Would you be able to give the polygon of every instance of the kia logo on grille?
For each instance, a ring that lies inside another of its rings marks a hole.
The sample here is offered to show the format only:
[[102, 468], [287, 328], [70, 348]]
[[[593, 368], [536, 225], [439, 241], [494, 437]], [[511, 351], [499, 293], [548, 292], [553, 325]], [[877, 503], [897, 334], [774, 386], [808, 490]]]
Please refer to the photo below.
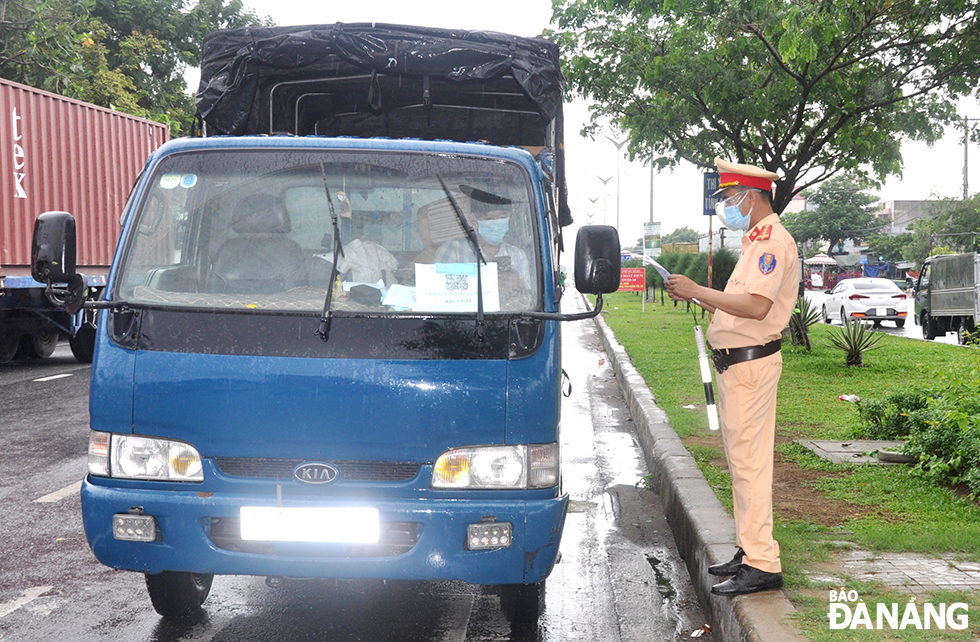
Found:
[[304, 483], [317, 484], [326, 484], [334, 481], [339, 477], [339, 472], [337, 468], [329, 464], [321, 463], [307, 463], [297, 467], [294, 471], [295, 478]]

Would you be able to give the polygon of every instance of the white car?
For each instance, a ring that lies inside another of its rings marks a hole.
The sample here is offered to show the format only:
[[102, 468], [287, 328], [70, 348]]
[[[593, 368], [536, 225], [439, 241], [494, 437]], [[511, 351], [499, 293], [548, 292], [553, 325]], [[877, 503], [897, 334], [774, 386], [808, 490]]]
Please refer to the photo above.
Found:
[[907, 313], [907, 294], [891, 280], [880, 278], [854, 278], [840, 281], [832, 290], [826, 292], [831, 296], [823, 302], [822, 317], [825, 323], [830, 323], [835, 320], [842, 321], [847, 318], [872, 321], [875, 327], [880, 326], [882, 321], [893, 321], [898, 328], [902, 328], [905, 324]]

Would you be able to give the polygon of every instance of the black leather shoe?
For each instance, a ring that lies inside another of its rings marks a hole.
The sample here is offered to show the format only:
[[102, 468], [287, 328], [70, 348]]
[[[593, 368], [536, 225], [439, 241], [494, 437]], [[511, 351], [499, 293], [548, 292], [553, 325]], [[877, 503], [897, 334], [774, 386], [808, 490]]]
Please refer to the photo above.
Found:
[[716, 576], [730, 576], [734, 575], [742, 564], [744, 553], [743, 549], [739, 547], [731, 561], [720, 564], [714, 565], [708, 567], [708, 574]]
[[713, 586], [711, 590], [713, 594], [725, 596], [732, 596], [748, 594], [764, 591], [779, 589], [783, 584], [782, 573], [768, 573], [746, 565], [741, 565], [734, 577]]

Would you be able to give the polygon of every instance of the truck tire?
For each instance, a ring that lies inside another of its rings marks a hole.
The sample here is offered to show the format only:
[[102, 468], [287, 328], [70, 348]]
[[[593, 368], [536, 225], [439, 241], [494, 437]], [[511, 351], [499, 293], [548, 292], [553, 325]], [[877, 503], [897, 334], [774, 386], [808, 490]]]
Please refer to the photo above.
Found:
[[501, 608], [504, 614], [512, 624], [535, 624], [545, 609], [545, 580], [532, 584], [508, 584], [499, 586]]
[[93, 359], [96, 335], [96, 329], [88, 324], [78, 329], [75, 336], [69, 338], [69, 344], [73, 355], [78, 362], [85, 364], [91, 363]]
[[22, 336], [18, 352], [16, 356], [23, 359], [30, 360], [35, 360], [47, 358], [51, 356], [57, 347], [59, 336], [58, 331], [48, 330], [40, 330], [33, 333]]
[[936, 336], [936, 330], [937, 332], [936, 323], [928, 312], [923, 312], [921, 319], [921, 323], [923, 338], [927, 340], [934, 340]]
[[20, 343], [20, 336], [14, 333], [0, 331], [0, 364], [7, 363], [13, 360], [18, 351]]
[[187, 617], [195, 615], [201, 611], [201, 607], [210, 592], [213, 579], [213, 574], [200, 574], [185, 572], [164, 572], [159, 574], [145, 574], [146, 585], [153, 606], [157, 613], [165, 617]]

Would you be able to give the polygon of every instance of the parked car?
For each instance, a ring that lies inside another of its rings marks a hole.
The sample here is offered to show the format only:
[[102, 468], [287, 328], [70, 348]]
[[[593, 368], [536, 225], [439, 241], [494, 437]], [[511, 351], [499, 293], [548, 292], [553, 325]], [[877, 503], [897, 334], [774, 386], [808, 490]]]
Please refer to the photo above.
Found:
[[847, 318], [872, 321], [875, 327], [880, 326], [882, 321], [893, 321], [898, 328], [902, 328], [905, 324], [907, 313], [907, 294], [891, 280], [880, 278], [854, 278], [841, 281], [831, 290], [825, 292], [831, 296], [824, 303], [822, 309], [822, 317], [825, 323], [830, 323], [834, 320], [842, 321]]

